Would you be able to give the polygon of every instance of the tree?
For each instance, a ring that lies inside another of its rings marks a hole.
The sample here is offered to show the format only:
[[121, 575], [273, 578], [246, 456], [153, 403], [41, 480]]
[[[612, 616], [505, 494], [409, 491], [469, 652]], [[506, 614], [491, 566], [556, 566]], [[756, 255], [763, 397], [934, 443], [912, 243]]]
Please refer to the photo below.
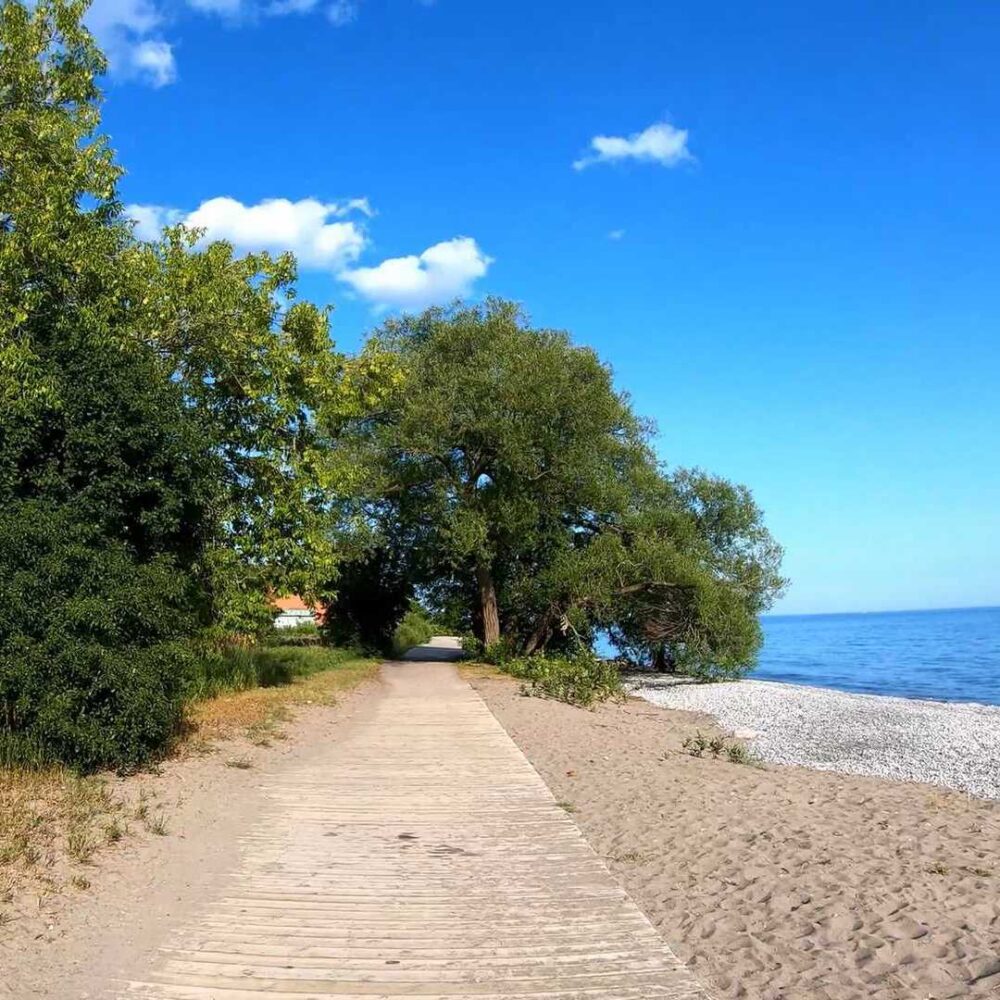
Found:
[[44, 0], [30, 9], [13, 1], [0, 6], [0, 410], [0, 756], [27, 762], [62, 760], [84, 769], [137, 762], [162, 745], [178, 722], [187, 640], [205, 621], [197, 568], [214, 531], [216, 464], [181, 394], [154, 351], [133, 335], [144, 284], [126, 264], [132, 238], [114, 197], [118, 170], [98, 128], [97, 77], [104, 61], [79, 23], [83, 4]]
[[606, 631], [624, 652], [649, 658], [668, 654], [685, 668], [706, 674], [736, 672], [752, 663], [760, 639], [756, 616], [781, 589], [780, 554], [747, 490], [697, 472], [663, 473], [649, 445], [650, 426], [634, 415], [627, 397], [615, 389], [610, 371], [591, 350], [574, 346], [564, 332], [532, 329], [516, 305], [492, 299], [480, 307], [457, 307], [386, 322], [368, 347], [395, 357], [403, 379], [380, 417], [359, 422], [351, 431], [357, 454], [366, 454], [374, 485], [366, 513], [393, 534], [405, 536], [410, 576], [442, 608], [464, 603], [472, 630], [487, 646], [502, 637], [525, 654], [572, 642], [589, 644]]
[[587, 511], [606, 506], [620, 486], [617, 471], [650, 460], [642, 425], [612, 386], [610, 373], [591, 350], [573, 347], [563, 332], [529, 329], [516, 306], [492, 299], [485, 307], [438, 310], [387, 322], [368, 348], [396, 356], [403, 380], [381, 419], [365, 422], [359, 431], [372, 445], [384, 502], [383, 519], [398, 519], [407, 526], [420, 577], [433, 581], [446, 575], [475, 595], [471, 615], [475, 631], [486, 644], [500, 636], [500, 592], [519, 563], [546, 549], [547, 537]]
[[224, 631], [252, 633], [271, 623], [268, 593], [296, 593], [315, 599], [336, 574], [338, 545], [332, 497], [336, 497], [349, 474], [322, 428], [334, 426], [336, 417], [364, 404], [357, 386], [376, 392], [371, 366], [349, 361], [335, 351], [330, 336], [329, 311], [295, 299], [296, 262], [289, 254], [275, 258], [263, 253], [237, 257], [227, 242], [200, 245], [201, 233], [177, 227], [167, 230], [159, 242], [134, 247], [132, 268], [143, 275], [147, 289], [138, 330], [167, 366], [220, 462], [219, 534], [205, 558], [217, 622]]

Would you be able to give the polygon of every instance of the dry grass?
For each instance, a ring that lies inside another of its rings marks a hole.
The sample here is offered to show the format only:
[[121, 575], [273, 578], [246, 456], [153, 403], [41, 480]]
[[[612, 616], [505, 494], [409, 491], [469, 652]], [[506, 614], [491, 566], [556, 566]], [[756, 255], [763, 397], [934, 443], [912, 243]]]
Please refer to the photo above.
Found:
[[478, 680], [502, 678], [508, 676], [501, 673], [498, 667], [486, 664], [474, 662], [462, 662], [456, 665], [461, 677], [469, 682]]
[[[42, 895], [60, 891], [68, 885], [81, 889], [91, 884], [82, 873], [100, 851], [123, 840], [135, 828], [160, 837], [169, 834], [167, 818], [154, 793], [138, 785], [141, 777], [125, 779], [113, 794], [110, 777], [80, 777], [61, 767], [40, 771], [0, 769], [0, 926], [12, 917], [7, 907], [21, 890], [30, 889]], [[378, 660], [345, 660], [330, 669], [292, 680], [289, 684], [222, 695], [190, 706], [188, 730], [173, 752], [180, 756], [212, 752], [217, 741], [241, 736], [262, 747], [283, 736], [279, 727], [297, 705], [331, 705], [343, 694], [376, 675]]]
[[121, 823], [124, 804], [113, 795], [102, 777], [79, 777], [63, 769], [54, 768], [38, 772], [15, 770], [0, 771], [0, 913], [4, 904], [11, 902], [19, 889], [32, 884], [41, 894], [59, 890], [67, 880], [85, 881], [79, 874], [80, 867], [88, 864], [100, 847], [111, 841], [107, 831]]
[[257, 745], [266, 746], [272, 740], [281, 738], [279, 723], [288, 719], [292, 708], [304, 705], [331, 705], [336, 703], [337, 697], [376, 676], [379, 660], [359, 659], [344, 662], [331, 669], [295, 679], [287, 685], [252, 689], [224, 695], [193, 704], [189, 709], [187, 734], [180, 751], [204, 752], [206, 743], [242, 735]]

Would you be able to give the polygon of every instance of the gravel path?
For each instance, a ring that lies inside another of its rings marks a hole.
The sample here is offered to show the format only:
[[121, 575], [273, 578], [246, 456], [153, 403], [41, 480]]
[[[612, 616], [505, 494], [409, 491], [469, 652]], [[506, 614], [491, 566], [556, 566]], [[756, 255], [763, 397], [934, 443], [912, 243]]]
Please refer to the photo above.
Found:
[[1000, 707], [968, 703], [949, 703], [847, 693], [828, 689], [766, 681], [744, 681], [710, 686], [659, 679], [633, 683], [632, 692], [655, 704], [669, 708], [701, 712], [714, 716], [724, 728], [739, 734], [754, 732], [748, 743], [763, 759], [782, 764], [797, 764], [820, 769], [939, 784], [986, 798], [1000, 799]]

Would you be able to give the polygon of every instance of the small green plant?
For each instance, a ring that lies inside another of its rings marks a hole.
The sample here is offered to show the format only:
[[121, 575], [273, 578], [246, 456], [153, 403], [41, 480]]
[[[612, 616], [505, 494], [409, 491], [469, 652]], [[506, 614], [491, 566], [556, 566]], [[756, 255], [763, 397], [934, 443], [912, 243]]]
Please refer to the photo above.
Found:
[[225, 762], [226, 767], [245, 770], [253, 768], [253, 762], [246, 756], [228, 758]]
[[127, 832], [127, 828], [123, 822], [116, 818], [106, 823], [104, 827], [104, 838], [107, 843], [112, 844], [119, 842], [124, 837]]
[[522, 692], [529, 695], [548, 697], [581, 707], [590, 707], [596, 702], [623, 698], [620, 675], [616, 664], [598, 657], [588, 649], [581, 649], [570, 655], [519, 657], [500, 664], [503, 671], [523, 681]]
[[705, 751], [710, 745], [710, 741], [699, 732], [693, 737], [688, 737], [683, 741], [682, 746], [691, 756], [698, 757], [702, 757]]
[[705, 756], [706, 752], [710, 754], [714, 760], [723, 757], [731, 763], [752, 766], [761, 766], [760, 759], [743, 744], [738, 742], [727, 742], [724, 737], [706, 737], [698, 731], [695, 736], [686, 738], [682, 743], [682, 747], [691, 756], [700, 758]]
[[75, 827], [67, 833], [67, 852], [72, 859], [79, 863], [88, 863], [97, 847], [88, 828], [82, 827]]
[[168, 832], [166, 821], [162, 812], [147, 820], [146, 825], [146, 829], [153, 834], [160, 836], [166, 836]]
[[90, 888], [91, 883], [85, 877], [78, 875], [74, 875], [70, 881], [71, 885], [78, 890], [84, 891]]
[[556, 805], [568, 813], [572, 813], [576, 812], [576, 806], [572, 802], [561, 800], [562, 801], [557, 801]]

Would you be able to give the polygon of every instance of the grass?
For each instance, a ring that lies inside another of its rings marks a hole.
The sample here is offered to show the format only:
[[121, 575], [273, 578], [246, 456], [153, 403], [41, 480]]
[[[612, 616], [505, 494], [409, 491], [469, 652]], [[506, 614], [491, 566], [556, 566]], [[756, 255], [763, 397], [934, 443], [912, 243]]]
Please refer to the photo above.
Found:
[[[165, 813], [143, 788], [131, 803], [114, 795], [103, 776], [80, 777], [61, 767], [40, 769], [0, 768], [0, 915], [19, 890], [30, 885], [49, 891], [68, 884], [79, 889], [90, 882], [78, 870], [92, 863], [98, 851], [121, 842], [129, 833], [129, 821], [135, 821], [150, 834], [164, 836], [169, 832]], [[338, 697], [376, 674], [378, 662], [351, 651], [317, 646], [292, 646], [236, 651], [211, 657], [190, 684], [185, 733], [173, 752], [181, 754], [210, 752], [215, 741], [241, 736], [262, 747], [283, 736], [279, 727], [295, 706], [305, 704], [332, 705]], [[234, 757], [226, 761], [227, 766], [241, 768], [250, 762], [246, 758]]]
[[[102, 777], [79, 777], [62, 768], [38, 771], [9, 769], [0, 771], [0, 903], [12, 901], [17, 889], [31, 881], [48, 888], [57, 887], [66, 870], [89, 864], [97, 850], [109, 841], [107, 831], [121, 823], [125, 804], [112, 795]], [[72, 872], [69, 880], [84, 878], [77, 872]]]
[[755, 767], [763, 767], [761, 759], [740, 742], [727, 742], [725, 738], [718, 736], [710, 738], [702, 735], [700, 731], [693, 737], [689, 737], [684, 740], [682, 746], [687, 753], [694, 757], [703, 757], [707, 752], [714, 760], [723, 757], [731, 763]]
[[[259, 662], [258, 672], [270, 680], [266, 685], [242, 689], [238, 686], [210, 697], [192, 702], [189, 707], [186, 741], [203, 752], [205, 741], [244, 735], [256, 745], [264, 746], [281, 737], [279, 723], [288, 718], [289, 711], [296, 706], [314, 704], [327, 705], [335, 703], [338, 696], [375, 676], [379, 661], [364, 657], [354, 651], [325, 647], [278, 647], [251, 651]], [[237, 686], [245, 675], [238, 671], [233, 675]]]

